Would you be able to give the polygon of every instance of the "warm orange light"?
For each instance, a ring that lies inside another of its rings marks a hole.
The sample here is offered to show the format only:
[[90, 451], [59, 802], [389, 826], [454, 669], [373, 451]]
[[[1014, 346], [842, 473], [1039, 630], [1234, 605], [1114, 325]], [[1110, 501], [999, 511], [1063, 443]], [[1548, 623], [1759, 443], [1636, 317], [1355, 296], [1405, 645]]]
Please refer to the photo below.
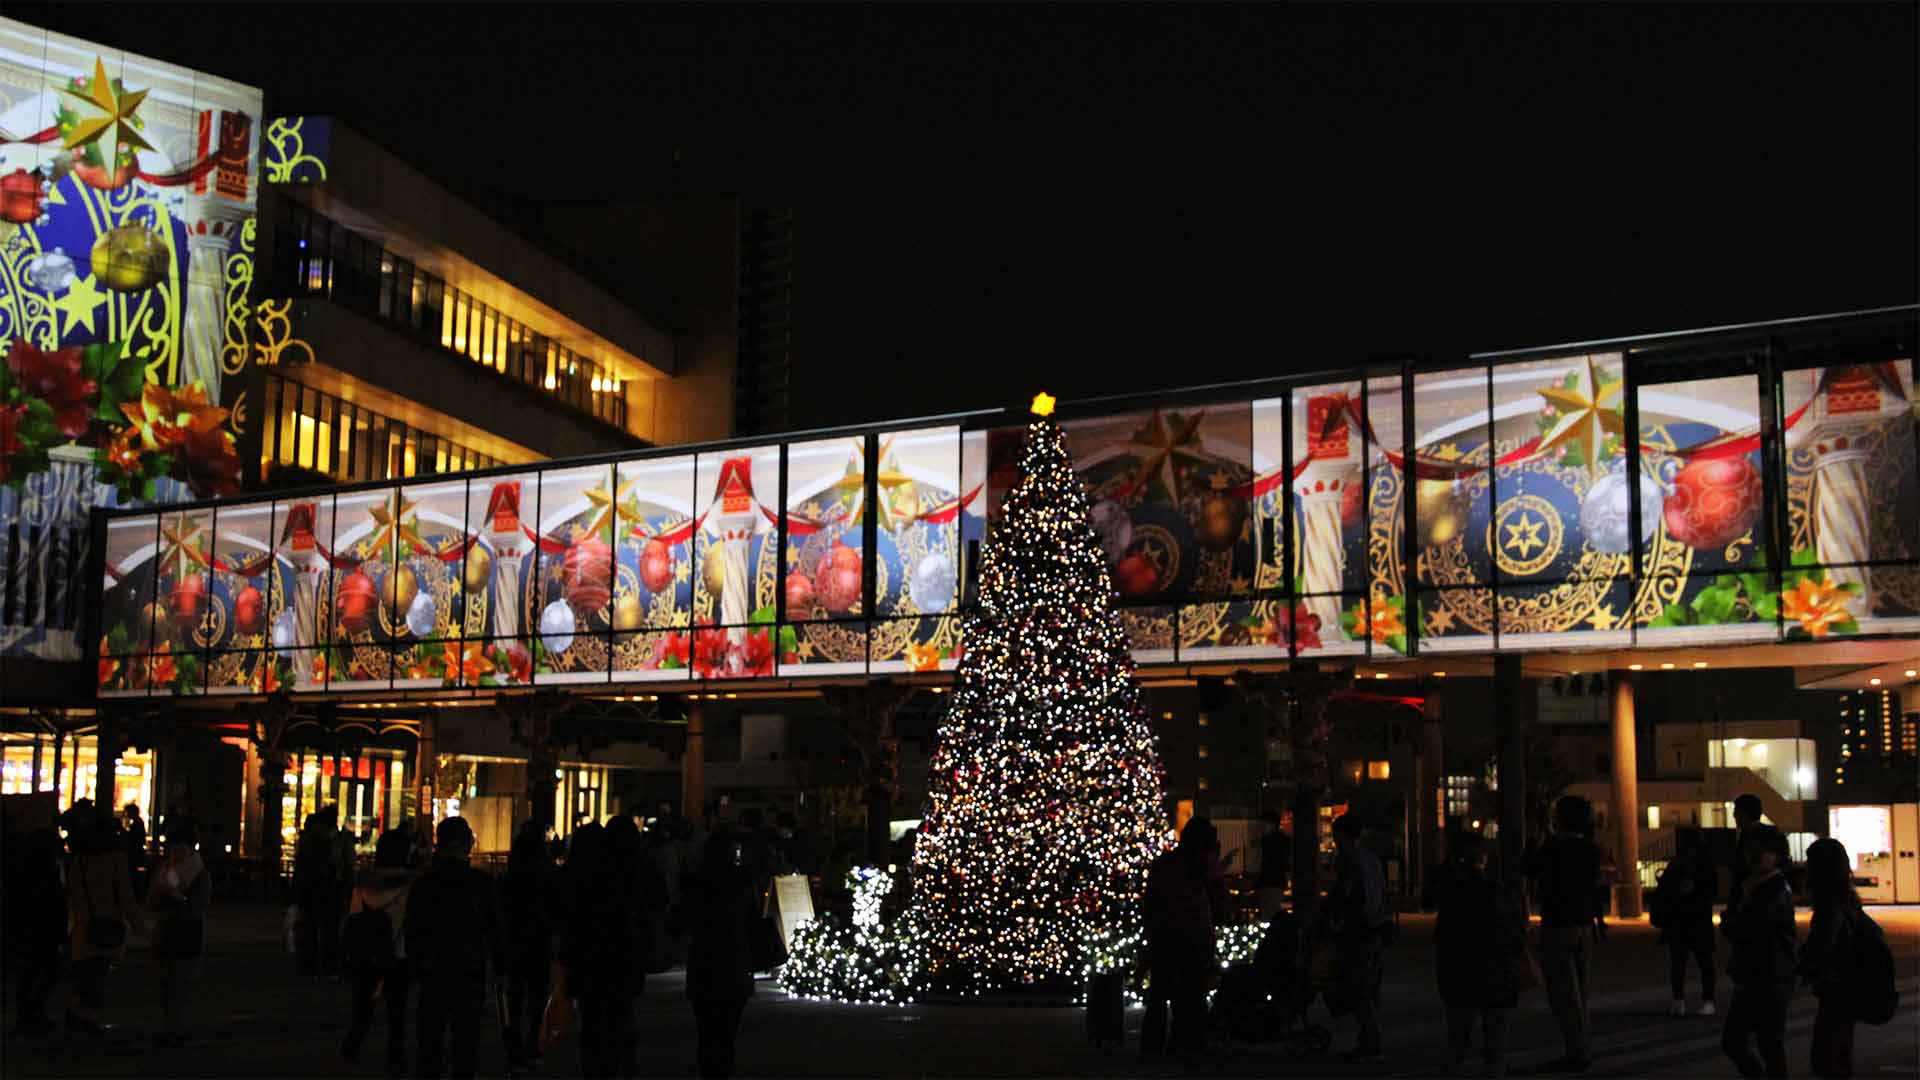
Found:
[[1708, 662], [1704, 661], [1695, 661], [1692, 666], [1697, 669], [1708, 667]]
[[1643, 669], [1643, 665], [1639, 663], [1633, 663], [1628, 666], [1630, 671], [1639, 671]]
[[1906, 669], [1903, 674], [1908, 678], [1913, 678], [1920, 675], [1920, 670], [1912, 669]]
[[1446, 671], [1436, 671], [1432, 673], [1434, 677], [1441, 678], [1446, 677], [1447, 673]]
[[1882, 679], [1876, 677], [1870, 678], [1869, 683], [1872, 686], [1880, 686], [1882, 683]]
[[1664, 662], [1660, 665], [1663, 670], [1669, 670], [1674, 668], [1675, 664], [1671, 662]]

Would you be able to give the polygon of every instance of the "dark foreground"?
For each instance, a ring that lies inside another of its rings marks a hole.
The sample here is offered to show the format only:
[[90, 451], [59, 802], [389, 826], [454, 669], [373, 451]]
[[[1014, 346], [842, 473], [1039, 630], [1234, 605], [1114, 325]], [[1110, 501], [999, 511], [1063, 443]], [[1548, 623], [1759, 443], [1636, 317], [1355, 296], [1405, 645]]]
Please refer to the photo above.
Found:
[[[1402, 942], [1390, 954], [1385, 991], [1387, 1061], [1353, 1066], [1337, 1058], [1352, 1042], [1351, 1022], [1336, 1027], [1332, 1055], [1295, 1057], [1276, 1046], [1219, 1045], [1202, 1059], [1145, 1061], [1135, 1049], [1141, 1013], [1129, 1013], [1129, 1049], [1088, 1048], [1080, 1010], [1044, 1005], [926, 1005], [901, 1008], [846, 1007], [791, 1000], [768, 982], [748, 1007], [738, 1050], [741, 1075], [820, 1076], [1162, 1076], [1173, 1075], [1412, 1076], [1438, 1073], [1445, 1041], [1431, 971], [1430, 922], [1410, 919]], [[301, 980], [279, 945], [279, 910], [224, 905], [209, 920], [209, 956], [189, 1022], [190, 1046], [180, 1050], [152, 1049], [159, 1009], [141, 952], [111, 977], [106, 1014], [117, 1030], [102, 1039], [68, 1034], [0, 1038], [0, 1077], [117, 1076], [321, 1077], [342, 1075], [337, 1049], [349, 1010], [345, 984]], [[1622, 924], [1596, 952], [1594, 1012], [1596, 1062], [1590, 1075], [1717, 1077], [1736, 1075], [1718, 1048], [1719, 1018], [1667, 1016], [1666, 956], [1645, 924]], [[1888, 1026], [1859, 1028], [1856, 1064], [1860, 1076], [1912, 1077], [1920, 1060], [1920, 908], [1877, 908], [1873, 911], [1894, 940], [1901, 973], [1902, 1011]], [[642, 1076], [678, 1076], [693, 1071], [693, 1022], [677, 972], [648, 981], [642, 1016]], [[1524, 999], [1513, 1030], [1513, 1076], [1558, 1055], [1559, 1043], [1541, 992]], [[1814, 1000], [1797, 995], [1790, 1018], [1789, 1047], [1795, 1074], [1806, 1075]], [[506, 1055], [491, 1019], [481, 1038], [480, 1074], [506, 1076]], [[359, 1075], [382, 1075], [385, 1032], [378, 1020], [361, 1055]], [[566, 1044], [546, 1058], [550, 1075], [575, 1075], [578, 1051]], [[9, 985], [5, 1024], [12, 1029], [12, 989]], [[1729, 990], [1724, 978], [1718, 996], [1724, 1014]], [[1313, 1019], [1328, 1022], [1317, 1004]]]

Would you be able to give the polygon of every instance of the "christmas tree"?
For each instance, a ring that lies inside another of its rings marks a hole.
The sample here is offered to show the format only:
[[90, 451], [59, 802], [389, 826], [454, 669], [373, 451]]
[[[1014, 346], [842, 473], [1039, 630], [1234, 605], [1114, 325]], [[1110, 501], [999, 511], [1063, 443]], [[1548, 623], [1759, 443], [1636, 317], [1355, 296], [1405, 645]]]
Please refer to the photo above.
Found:
[[928, 986], [968, 992], [1073, 980], [1129, 948], [1138, 936], [1147, 865], [1169, 842], [1161, 765], [1102, 552], [1088, 520], [1088, 503], [1044, 396], [1037, 400], [1018, 486], [1009, 494], [984, 550], [977, 607], [965, 623], [965, 653], [931, 764], [931, 804], [916, 842], [907, 930], [921, 954], [920, 976]]

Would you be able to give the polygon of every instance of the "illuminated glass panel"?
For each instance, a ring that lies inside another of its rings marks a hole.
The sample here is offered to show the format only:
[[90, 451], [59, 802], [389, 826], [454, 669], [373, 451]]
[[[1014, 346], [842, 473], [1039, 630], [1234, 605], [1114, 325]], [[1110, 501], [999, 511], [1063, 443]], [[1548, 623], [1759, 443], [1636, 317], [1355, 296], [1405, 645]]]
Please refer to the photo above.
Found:
[[1786, 431], [1785, 504], [1791, 567], [1787, 570], [1785, 629], [1796, 640], [1850, 633], [1906, 633], [1920, 628], [1920, 473], [1916, 466], [1913, 366], [1910, 359], [1789, 370], [1781, 375], [1781, 403]]

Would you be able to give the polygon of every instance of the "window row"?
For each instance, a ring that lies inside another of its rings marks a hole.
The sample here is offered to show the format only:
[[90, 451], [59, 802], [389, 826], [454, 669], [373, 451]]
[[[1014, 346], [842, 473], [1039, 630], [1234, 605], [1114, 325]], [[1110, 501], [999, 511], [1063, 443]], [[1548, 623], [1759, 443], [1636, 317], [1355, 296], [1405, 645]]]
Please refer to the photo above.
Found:
[[297, 203], [283, 199], [277, 224], [274, 291], [278, 295], [321, 295], [408, 331], [411, 335], [487, 367], [613, 426], [626, 427], [625, 383], [611, 370], [500, 312], [366, 238]]
[[495, 459], [442, 436], [415, 428], [355, 403], [271, 373], [264, 374], [260, 466], [262, 481], [270, 480], [276, 469], [298, 469], [322, 473], [344, 482], [420, 476], [489, 468], [499, 463]]

